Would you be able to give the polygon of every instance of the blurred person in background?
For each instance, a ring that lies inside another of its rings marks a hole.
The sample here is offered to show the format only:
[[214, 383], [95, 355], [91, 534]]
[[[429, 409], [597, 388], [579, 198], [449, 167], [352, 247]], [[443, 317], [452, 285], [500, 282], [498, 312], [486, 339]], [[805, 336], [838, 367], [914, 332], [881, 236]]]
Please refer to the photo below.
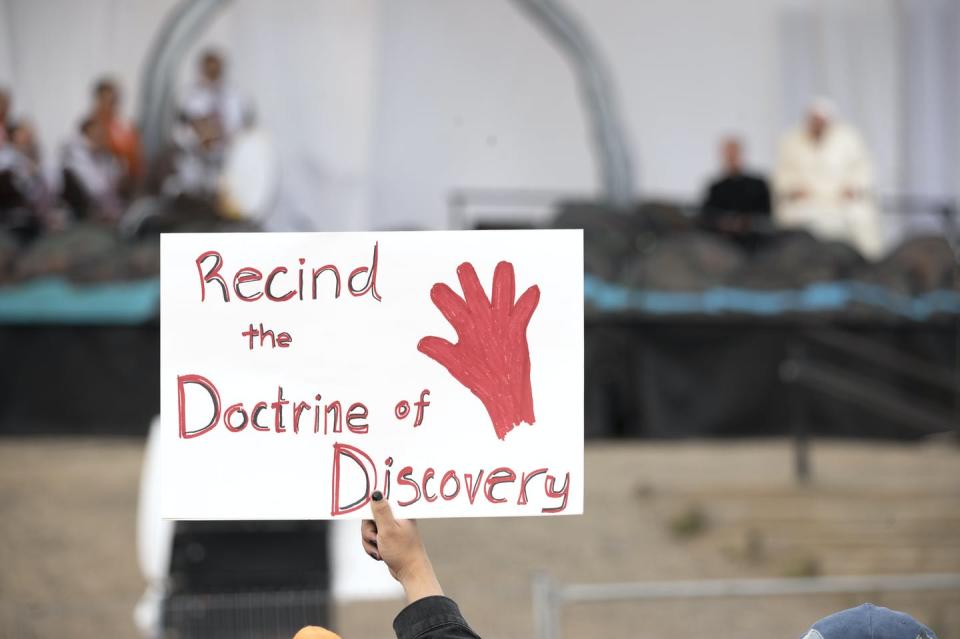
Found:
[[31, 161], [35, 165], [39, 166], [40, 158], [39, 146], [37, 142], [35, 131], [31, 123], [25, 119], [21, 119], [8, 127], [9, 142], [11, 146], [17, 149], [23, 156]]
[[872, 200], [873, 181], [870, 157], [861, 137], [854, 128], [835, 119], [835, 109], [831, 101], [819, 97], [812, 104], [802, 125], [784, 136], [781, 142], [774, 180], [776, 199], [775, 220], [781, 227], [806, 229], [821, 239], [845, 241], [851, 244], [865, 256], [872, 259], [879, 257], [883, 250], [879, 214]]
[[257, 122], [256, 113], [249, 104], [244, 113], [244, 127], [235, 134], [227, 149], [218, 185], [219, 211], [226, 218], [261, 221], [268, 216], [276, 199], [280, 180], [278, 159], [271, 137]]
[[194, 206], [190, 209], [235, 219], [258, 219], [265, 215], [274, 199], [278, 182], [278, 168], [269, 136], [258, 127], [252, 106], [240, 98], [225, 82], [225, 59], [215, 51], [207, 50], [199, 57], [199, 81], [186, 91], [180, 103], [179, 119], [173, 130], [170, 147], [158, 167], [159, 187], [154, 189], [167, 198], [188, 199]]
[[145, 185], [144, 194], [133, 202], [121, 222], [121, 234], [150, 234], [178, 229], [197, 223], [212, 223], [220, 218], [219, 201], [219, 188], [228, 147], [222, 129], [215, 116], [203, 110], [194, 111], [181, 109], [172, 127], [169, 138], [161, 154], [150, 163], [150, 173]]
[[143, 162], [139, 136], [133, 124], [123, 119], [120, 110], [121, 96], [117, 84], [110, 78], [102, 78], [94, 84], [92, 112], [90, 116], [102, 130], [106, 132], [108, 148], [120, 164], [123, 172], [123, 182], [121, 189], [128, 192], [133, 192], [139, 184], [144, 175]]
[[0, 146], [9, 138], [8, 132], [11, 122], [11, 110], [12, 98], [8, 89], [0, 86]]
[[82, 122], [78, 132], [64, 147], [62, 163], [63, 173], [63, 197], [77, 219], [90, 219], [105, 222], [117, 222], [125, 209], [119, 187], [125, 171], [111, 150], [108, 130], [100, 121], [91, 117]]
[[707, 229], [717, 231], [741, 243], [748, 242], [747, 234], [751, 231], [759, 230], [768, 224], [771, 213], [771, 196], [766, 179], [762, 176], [747, 171], [744, 162], [743, 143], [736, 137], [730, 136], [723, 139], [720, 144], [721, 174], [709, 187], [701, 207], [701, 224]]
[[33, 127], [25, 120], [5, 126], [5, 137], [0, 140], [0, 225], [24, 243], [34, 239], [49, 222], [52, 200], [41, 167], [39, 149]]
[[224, 58], [218, 51], [208, 50], [201, 54], [198, 67], [199, 75], [197, 82], [187, 90], [181, 103], [181, 110], [196, 119], [209, 120], [210, 126], [219, 127], [218, 137], [228, 140], [243, 127], [244, 107], [241, 99], [226, 82], [226, 63]]
[[186, 197], [214, 202], [217, 196], [217, 192], [227, 146], [223, 131], [215, 116], [203, 110], [192, 111], [186, 110], [181, 113], [172, 135], [172, 145], [167, 154], [160, 190], [162, 195], [173, 198]]
[[180, 102], [179, 117], [171, 137], [171, 145], [160, 164], [160, 194], [169, 197], [186, 197], [216, 203], [222, 173], [230, 142], [244, 128], [244, 107], [242, 102], [225, 81], [225, 62], [222, 55], [212, 49], [201, 53], [198, 67], [199, 77], [197, 82], [187, 90]]

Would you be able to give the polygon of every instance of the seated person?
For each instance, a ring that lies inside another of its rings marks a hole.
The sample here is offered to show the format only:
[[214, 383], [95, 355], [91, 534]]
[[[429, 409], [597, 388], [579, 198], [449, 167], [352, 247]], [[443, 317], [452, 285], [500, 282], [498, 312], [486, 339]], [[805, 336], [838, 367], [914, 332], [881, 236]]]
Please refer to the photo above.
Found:
[[9, 129], [11, 125], [11, 107], [12, 99], [9, 90], [0, 86], [0, 148], [9, 139]]
[[832, 101], [819, 97], [810, 107], [804, 122], [784, 136], [781, 142], [774, 180], [777, 203], [775, 217], [778, 225], [785, 228], [801, 228], [826, 241], [844, 241], [856, 247], [862, 255], [872, 259], [880, 258], [885, 248], [879, 212], [873, 200], [873, 180], [870, 155], [858, 132], [851, 125], [836, 120]]
[[219, 131], [218, 135], [228, 142], [243, 127], [244, 113], [243, 101], [226, 80], [227, 61], [221, 53], [212, 49], [203, 52], [198, 61], [198, 77], [196, 83], [188, 88], [180, 103], [180, 110], [190, 114], [193, 119], [207, 119], [211, 120], [208, 126], [216, 127]]
[[36, 237], [47, 223], [52, 203], [39, 160], [39, 152], [32, 126], [24, 121], [8, 126], [9, 139], [0, 140], [0, 225], [14, 233], [21, 241], [28, 241]]
[[108, 78], [102, 78], [94, 85], [92, 112], [90, 116], [106, 131], [108, 147], [120, 164], [126, 189], [132, 191], [144, 176], [143, 160], [138, 133], [131, 123], [122, 118], [120, 110], [120, 92], [116, 83]]
[[205, 202], [215, 206], [227, 148], [226, 140], [217, 119], [201, 112], [181, 111], [172, 131], [171, 143], [156, 163], [152, 191], [166, 198], [186, 198]]
[[769, 222], [771, 211], [771, 201], [770, 192], [766, 181], [763, 177], [746, 172], [743, 163], [743, 148], [740, 140], [734, 137], [727, 137], [721, 143], [722, 174], [709, 188], [701, 208], [701, 222], [707, 228], [731, 235], [740, 234], [756, 229]]
[[93, 219], [111, 222], [117, 221], [125, 209], [118, 190], [122, 175], [122, 168], [110, 149], [107, 131], [98, 121], [88, 117], [81, 124], [78, 134], [65, 145], [62, 162], [64, 182], [63, 197], [78, 219]]

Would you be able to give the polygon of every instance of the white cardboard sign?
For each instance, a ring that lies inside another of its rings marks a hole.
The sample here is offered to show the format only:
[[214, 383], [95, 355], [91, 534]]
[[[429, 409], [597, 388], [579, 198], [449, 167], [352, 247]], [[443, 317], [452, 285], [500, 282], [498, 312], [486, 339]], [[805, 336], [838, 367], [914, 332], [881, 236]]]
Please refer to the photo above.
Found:
[[369, 494], [380, 489], [401, 517], [506, 516], [583, 513], [583, 296], [581, 231], [539, 231], [226, 234], [179, 234], [162, 236], [161, 333], [162, 515], [174, 519], [312, 519], [369, 517]]

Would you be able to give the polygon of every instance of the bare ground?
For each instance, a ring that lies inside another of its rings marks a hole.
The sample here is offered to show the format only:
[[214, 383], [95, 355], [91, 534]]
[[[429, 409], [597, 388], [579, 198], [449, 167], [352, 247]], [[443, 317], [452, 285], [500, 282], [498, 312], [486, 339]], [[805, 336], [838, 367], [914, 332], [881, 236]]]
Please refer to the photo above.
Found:
[[[960, 572], [960, 448], [951, 443], [904, 444], [820, 441], [813, 448], [814, 480], [802, 487], [793, 481], [789, 441], [773, 440], [760, 442], [620, 442], [589, 445], [586, 453], [587, 487], [585, 516], [546, 519], [430, 520], [420, 525], [442, 583], [483, 637], [532, 637], [531, 576], [541, 570], [564, 582], [579, 582], [935, 572]], [[0, 637], [136, 637], [130, 613], [143, 588], [135, 557], [135, 517], [142, 441], [118, 439], [0, 439]], [[864, 600], [905, 610], [931, 624], [942, 639], [960, 639], [960, 591], [585, 604], [570, 606], [563, 613], [564, 637], [698, 637], [800, 636], [811, 621]], [[392, 636], [390, 624], [400, 602], [338, 605], [336, 628], [348, 639]]]

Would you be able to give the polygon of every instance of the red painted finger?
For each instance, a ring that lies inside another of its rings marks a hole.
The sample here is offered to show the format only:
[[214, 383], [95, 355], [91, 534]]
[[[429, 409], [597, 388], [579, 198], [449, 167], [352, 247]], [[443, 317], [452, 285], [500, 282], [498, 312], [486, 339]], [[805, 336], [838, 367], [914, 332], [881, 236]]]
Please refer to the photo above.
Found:
[[456, 370], [457, 355], [456, 357], [455, 345], [444, 339], [437, 337], [430, 336], [422, 338], [418, 344], [418, 350], [422, 353], [433, 359], [449, 370]]
[[458, 267], [457, 271], [467, 306], [471, 309], [484, 308], [489, 308], [490, 303], [481, 285], [473, 265], [468, 262], [464, 262]]
[[515, 279], [513, 265], [505, 261], [501, 261], [496, 267], [494, 274], [493, 281], [492, 296], [491, 294], [493, 308], [505, 314], [509, 313], [513, 305], [515, 293]]
[[431, 289], [430, 295], [431, 299], [450, 324], [456, 329], [459, 335], [460, 328], [468, 325], [470, 321], [467, 305], [450, 287], [442, 283], [437, 283]]
[[528, 323], [539, 302], [540, 296], [540, 291], [538, 286], [534, 285], [527, 289], [522, 296], [518, 299], [513, 311], [512, 315], [519, 324], [525, 330]]

